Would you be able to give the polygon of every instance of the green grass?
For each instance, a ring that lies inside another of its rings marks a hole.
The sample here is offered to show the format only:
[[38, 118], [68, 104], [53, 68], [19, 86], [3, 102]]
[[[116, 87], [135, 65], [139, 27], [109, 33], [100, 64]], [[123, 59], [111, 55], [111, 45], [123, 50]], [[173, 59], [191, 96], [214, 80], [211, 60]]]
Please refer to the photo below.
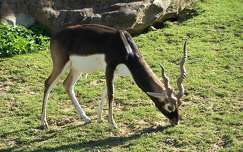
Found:
[[81, 79], [76, 86], [81, 104], [92, 119], [92, 123], [87, 125], [83, 124], [65, 92], [60, 82], [51, 94], [48, 107], [48, 114], [49, 130], [39, 130], [40, 116], [43, 92], [43, 83], [51, 70], [51, 63], [49, 51], [42, 51], [31, 54], [19, 55], [9, 58], [0, 59], [0, 151], [157, 151], [243, 151], [243, 22], [242, 0], [206, 0], [195, 5], [197, 15], [182, 22], [165, 22], [165, 28], [137, 36], [135, 39], [146, 59], [156, 73], [160, 75], [159, 63], [163, 63], [166, 68], [167, 75], [171, 77], [173, 86], [175, 86], [175, 81], [178, 74], [178, 63], [182, 53], [183, 36], [190, 35], [189, 47], [189, 58], [187, 64], [188, 77], [185, 82], [186, 94], [180, 112], [183, 118], [179, 126], [169, 127], [166, 118], [156, 110], [153, 104], [138, 87], [126, 78], [118, 78], [115, 83], [116, 87], [114, 113], [119, 129], [115, 130], [110, 129], [107, 122], [107, 105], [105, 105], [104, 122], [96, 124], [96, 114], [97, 102], [104, 87], [104, 75], [100, 73], [89, 75], [87, 79]]

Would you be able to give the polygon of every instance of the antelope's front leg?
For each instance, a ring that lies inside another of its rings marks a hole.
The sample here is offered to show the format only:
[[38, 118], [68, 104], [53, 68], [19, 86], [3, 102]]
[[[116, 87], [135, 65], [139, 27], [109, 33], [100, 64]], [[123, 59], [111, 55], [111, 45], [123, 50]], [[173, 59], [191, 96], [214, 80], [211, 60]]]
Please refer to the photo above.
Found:
[[102, 114], [104, 101], [107, 100], [107, 89], [105, 89], [101, 97], [101, 99], [98, 103], [97, 116], [97, 122], [102, 122]]
[[113, 108], [112, 101], [113, 103], [113, 98], [114, 84], [113, 86], [114, 75], [115, 67], [117, 66], [113, 65], [109, 64], [108, 66], [107, 64], [106, 71], [106, 79], [107, 89], [107, 93], [109, 105], [109, 110], [108, 121], [111, 125], [112, 128], [117, 128], [117, 126], [113, 118]]

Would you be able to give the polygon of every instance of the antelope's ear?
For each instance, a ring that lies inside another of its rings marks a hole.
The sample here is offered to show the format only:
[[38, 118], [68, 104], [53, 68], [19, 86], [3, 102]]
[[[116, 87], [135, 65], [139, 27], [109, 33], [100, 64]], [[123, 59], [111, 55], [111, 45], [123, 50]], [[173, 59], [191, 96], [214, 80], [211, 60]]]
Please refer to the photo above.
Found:
[[148, 95], [153, 97], [158, 98], [162, 100], [164, 100], [167, 96], [166, 92], [165, 91], [161, 93], [149, 92], [147, 92]]

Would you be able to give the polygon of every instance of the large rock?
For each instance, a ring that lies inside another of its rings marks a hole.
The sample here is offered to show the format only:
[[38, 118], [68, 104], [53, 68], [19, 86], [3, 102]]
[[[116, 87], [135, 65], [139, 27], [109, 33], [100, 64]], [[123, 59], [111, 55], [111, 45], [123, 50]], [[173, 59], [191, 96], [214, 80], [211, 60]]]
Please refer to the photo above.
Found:
[[53, 32], [57, 31], [64, 26], [71, 24], [78, 24], [93, 23], [102, 24], [128, 30], [133, 33], [137, 33], [142, 31], [146, 28], [158, 21], [163, 19], [169, 15], [173, 14], [177, 14], [181, 12], [184, 8], [192, 4], [192, 0], [0, 0], [0, 18], [2, 23], [15, 24], [21, 24], [25, 26], [29, 26], [36, 22], [40, 23], [46, 26]]

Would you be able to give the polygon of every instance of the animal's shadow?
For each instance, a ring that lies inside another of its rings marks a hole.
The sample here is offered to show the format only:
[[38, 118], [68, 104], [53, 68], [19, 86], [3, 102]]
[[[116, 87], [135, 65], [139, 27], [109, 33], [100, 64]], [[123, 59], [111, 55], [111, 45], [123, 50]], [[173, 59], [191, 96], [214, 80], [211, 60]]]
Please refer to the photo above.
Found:
[[80, 142], [72, 144], [64, 145], [58, 146], [60, 147], [50, 148], [45, 148], [34, 150], [34, 152], [53, 151], [64, 151], [75, 150], [79, 150], [86, 151], [99, 148], [110, 148], [125, 144], [129, 141], [134, 140], [140, 137], [144, 134], [148, 134], [152, 133], [161, 132], [165, 130], [170, 127], [172, 127], [169, 125], [167, 126], [162, 126], [146, 128], [139, 130], [128, 136], [121, 136], [109, 137], [104, 139], [92, 140], [85, 142]]
[[[108, 137], [104, 139], [91, 140], [83, 142], [79, 142], [71, 144], [62, 145], [55, 147], [47, 147], [45, 148], [41, 147], [38, 149], [32, 150], [33, 152], [62, 151], [76, 150], [87, 151], [95, 149], [111, 148], [114, 147], [121, 145], [124, 145], [130, 141], [135, 140], [139, 138], [144, 134], [156, 133], [157, 132], [162, 132], [172, 126], [169, 125], [167, 126], [161, 126], [145, 128], [138, 130], [127, 136], [116, 136]], [[5, 151], [18, 151], [21, 146], [28, 145], [31, 143], [33, 144], [35, 142], [40, 142], [43, 140], [34, 140], [24, 144], [20, 144], [19, 146], [15, 146], [10, 148], [4, 149], [0, 149], [0, 152]], [[45, 140], [46, 141], [52, 138], [54, 138], [59, 135], [59, 131], [54, 134], [50, 134]], [[66, 128], [64, 129], [73, 129], [81, 126], [70, 126]], [[28, 130], [19, 130], [25, 132]], [[3, 134], [2, 137], [7, 135]], [[14, 133], [16, 132], [12, 132], [10, 133]]]

